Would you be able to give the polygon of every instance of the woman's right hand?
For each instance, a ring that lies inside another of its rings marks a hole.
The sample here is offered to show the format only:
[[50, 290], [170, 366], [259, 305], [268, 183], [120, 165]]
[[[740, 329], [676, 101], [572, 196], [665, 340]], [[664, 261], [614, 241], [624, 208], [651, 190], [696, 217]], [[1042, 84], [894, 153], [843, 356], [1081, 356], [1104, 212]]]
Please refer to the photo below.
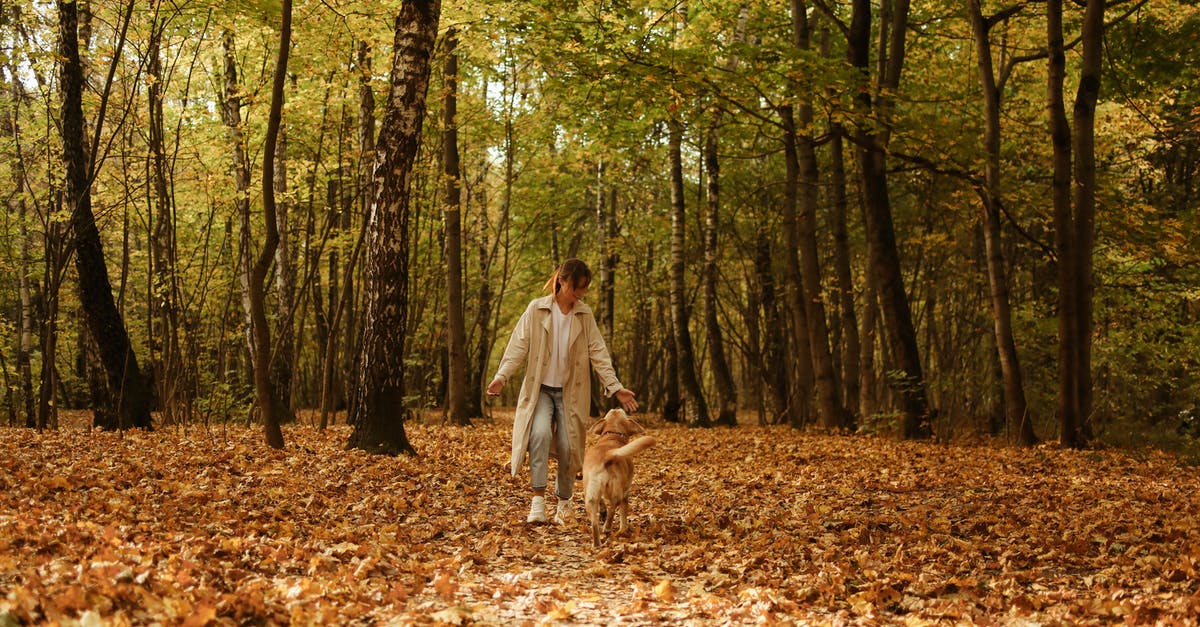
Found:
[[492, 381], [487, 388], [487, 394], [490, 396], [498, 396], [505, 384], [505, 380], [498, 378]]

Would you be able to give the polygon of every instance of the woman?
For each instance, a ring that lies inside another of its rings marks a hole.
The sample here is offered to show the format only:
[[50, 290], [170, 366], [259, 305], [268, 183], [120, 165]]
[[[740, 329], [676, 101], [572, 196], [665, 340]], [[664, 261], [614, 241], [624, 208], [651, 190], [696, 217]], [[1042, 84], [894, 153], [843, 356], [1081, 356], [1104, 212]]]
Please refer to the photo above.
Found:
[[487, 388], [488, 395], [498, 395], [510, 377], [524, 364], [526, 368], [514, 417], [511, 471], [515, 477], [528, 454], [533, 495], [527, 522], [546, 522], [545, 499], [550, 454], [555, 454], [558, 460], [555, 493], [558, 499], [554, 521], [561, 525], [569, 514], [575, 476], [582, 467], [591, 390], [589, 365], [594, 369], [604, 389], [605, 396], [615, 396], [627, 412], [634, 413], [638, 406], [634, 392], [623, 387], [616, 376], [608, 350], [589, 306], [582, 301], [590, 283], [591, 271], [580, 259], [567, 259], [552, 273], [544, 289], [553, 289], [551, 294], [531, 301], [514, 329], [495, 376]]

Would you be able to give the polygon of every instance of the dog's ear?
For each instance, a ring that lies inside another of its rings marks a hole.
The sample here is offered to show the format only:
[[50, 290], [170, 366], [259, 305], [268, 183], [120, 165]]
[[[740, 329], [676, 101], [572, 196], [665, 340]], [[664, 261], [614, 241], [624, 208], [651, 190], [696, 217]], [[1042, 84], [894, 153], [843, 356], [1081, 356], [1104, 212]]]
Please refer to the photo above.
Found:
[[596, 422], [590, 430], [590, 433], [594, 435], [602, 435], [604, 431], [607, 426], [608, 420], [607, 416], [601, 419]]
[[627, 419], [627, 426], [630, 428], [629, 435], [633, 435], [638, 434], [645, 432], [645, 428], [644, 428], [636, 421], [632, 419]]

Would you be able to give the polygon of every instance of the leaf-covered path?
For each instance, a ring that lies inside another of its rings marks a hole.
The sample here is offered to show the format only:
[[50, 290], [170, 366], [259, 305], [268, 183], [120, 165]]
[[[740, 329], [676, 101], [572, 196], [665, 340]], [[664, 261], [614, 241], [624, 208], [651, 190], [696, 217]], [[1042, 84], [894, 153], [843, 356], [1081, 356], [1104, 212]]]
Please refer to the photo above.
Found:
[[802, 434], [782, 427], [697, 430], [653, 424], [659, 444], [638, 458], [630, 534], [594, 552], [581, 508], [569, 526], [527, 525], [527, 474], [515, 480], [505, 471], [510, 423], [502, 419], [468, 428], [409, 424], [417, 458], [382, 458], [343, 449], [349, 431], [292, 426], [283, 452], [266, 448], [259, 429], [218, 427], [125, 434], [0, 428], [0, 623], [210, 624], [277, 623], [375, 624], [656, 623], [739, 624], [784, 621], [821, 624], [1134, 622], [1196, 625], [1200, 607], [1200, 472], [1165, 454], [953, 446]]

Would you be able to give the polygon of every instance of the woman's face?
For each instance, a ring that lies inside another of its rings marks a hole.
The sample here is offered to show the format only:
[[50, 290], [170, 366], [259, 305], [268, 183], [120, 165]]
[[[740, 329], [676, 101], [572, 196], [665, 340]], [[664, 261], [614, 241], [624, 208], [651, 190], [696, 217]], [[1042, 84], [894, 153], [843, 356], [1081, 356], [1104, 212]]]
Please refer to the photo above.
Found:
[[573, 280], [566, 278], [559, 278], [558, 302], [567, 307], [573, 306], [577, 302], [583, 299], [588, 290], [588, 285], [586, 282], [579, 286], [575, 286]]

